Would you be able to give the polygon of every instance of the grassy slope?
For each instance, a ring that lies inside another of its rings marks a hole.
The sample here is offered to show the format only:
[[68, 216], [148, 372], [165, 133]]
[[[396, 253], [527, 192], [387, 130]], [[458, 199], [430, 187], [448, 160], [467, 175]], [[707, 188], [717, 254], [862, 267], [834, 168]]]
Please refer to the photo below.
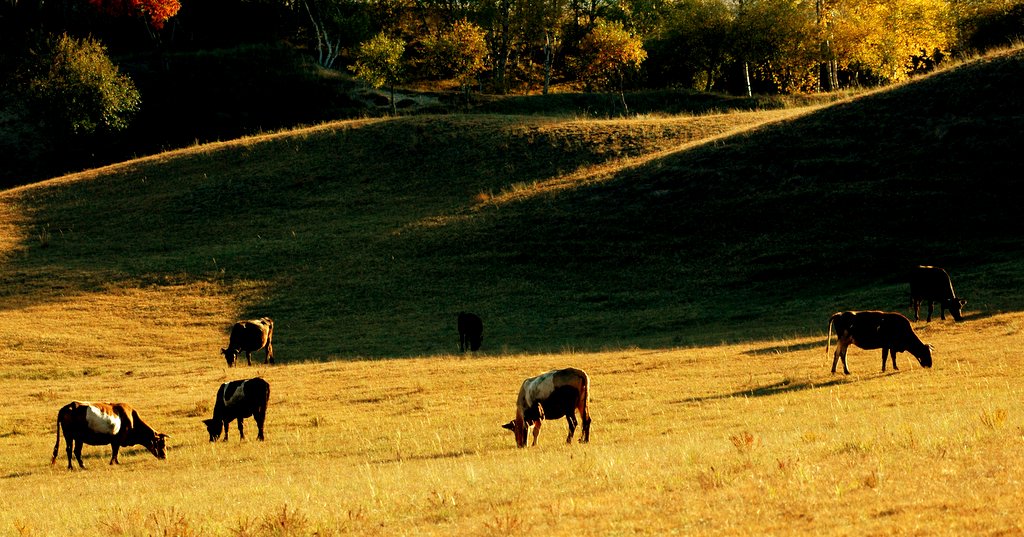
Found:
[[127, 286], [214, 282], [241, 298], [239, 315], [270, 315], [280, 320], [281, 359], [417, 355], [451, 350], [451, 322], [457, 310], [477, 310], [486, 320], [488, 349], [518, 351], [702, 344], [756, 337], [820, 333], [826, 314], [837, 309], [906, 309], [906, 268], [921, 263], [946, 266], [974, 312], [1009, 310], [1020, 304], [1022, 244], [1017, 223], [1014, 178], [1023, 156], [1016, 146], [1024, 121], [1024, 99], [1011, 90], [1024, 69], [1019, 52], [981, 61], [919, 81], [695, 147], [681, 145], [794, 113], [783, 111], [621, 122], [490, 116], [423, 117], [341, 123], [295, 133], [198, 148], [76, 176], [5, 194], [23, 244], [8, 262], [5, 274], [36, 290], [16, 300], [45, 300], [57, 275], [61, 292], [95, 289], [115, 281]]
[[[505, 192], [528, 191], [533, 185], [588, 166], [601, 168], [618, 159], [639, 156], [791, 113], [769, 112], [623, 122], [603, 122], [495, 117], [424, 117], [339, 123], [301, 132], [204, 147], [54, 181], [7, 194], [23, 245], [9, 258], [7, 276], [35, 289], [30, 298], [21, 292], [11, 299], [45, 300], [55, 292], [93, 291], [106, 286], [170, 285], [209, 282], [223, 286], [228, 294], [243, 293], [240, 315], [268, 314], [279, 320], [280, 356], [286, 360], [362, 355], [414, 355], [451, 350], [451, 321], [459, 309], [478, 309], [488, 319], [490, 347], [536, 348], [571, 341], [571, 332], [552, 340], [549, 332], [516, 341], [544, 304], [531, 303], [533, 294], [547, 294], [542, 288], [523, 293], [540, 271], [549, 270], [546, 252], [534, 251], [529, 273], [508, 274], [504, 256], [480, 257], [480, 253], [497, 245], [484, 238], [475, 247], [421, 222], [469, 211], [482, 200]], [[508, 243], [513, 250], [532, 245]], [[59, 278], [58, 291], [49, 287]]]
[[[187, 150], [0, 194], [0, 377], [9, 399], [0, 412], [0, 531], [22, 534], [385, 535], [500, 535], [531, 530], [549, 534], [964, 534], [1020, 532], [1021, 420], [1021, 244], [1011, 196], [1024, 108], [1014, 89], [1024, 68], [1019, 52], [677, 153], [674, 148], [786, 113], [599, 123], [510, 117], [443, 117], [353, 122]], [[852, 377], [831, 377], [819, 338], [828, 312], [841, 307], [904, 307], [903, 269], [922, 260], [950, 266], [960, 292], [971, 299], [969, 322], [917, 324], [923, 339], [936, 346], [936, 368], [925, 372], [903, 354], [900, 374], [878, 374], [878, 352], [851, 350]], [[172, 435], [171, 459], [162, 463], [132, 448], [110, 469], [105, 448], [86, 448], [87, 473], [48, 466], [56, 409], [71, 399], [127, 399], [155, 426]], [[517, 451], [498, 425], [509, 417], [516, 385], [528, 374], [569, 364], [587, 368], [594, 380], [594, 443], [585, 449], [561, 447], [562, 422], [546, 424], [539, 450]], [[208, 414], [217, 382], [261, 373], [274, 385], [267, 443], [208, 445], [199, 419]], [[216, 353], [231, 318], [252, 313], [276, 316], [278, 367], [227, 370]], [[464, 307], [486, 314], [490, 354], [467, 359], [441, 355], [454, 347], [453, 313]], [[750, 340], [699, 348], [579, 352], [589, 348], [721, 341]], [[413, 358], [298, 363], [363, 355]]]

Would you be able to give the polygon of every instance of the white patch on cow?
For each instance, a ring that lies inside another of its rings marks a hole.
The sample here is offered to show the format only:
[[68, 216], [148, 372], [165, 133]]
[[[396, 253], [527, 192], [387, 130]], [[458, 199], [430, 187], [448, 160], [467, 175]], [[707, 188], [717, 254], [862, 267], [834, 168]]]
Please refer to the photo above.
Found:
[[527, 407], [532, 407], [536, 402], [545, 400], [551, 395], [555, 388], [554, 383], [554, 375], [552, 371], [541, 375], [530, 380], [526, 388], [526, 399]]
[[231, 387], [227, 384], [225, 384], [224, 394], [225, 406], [231, 408], [243, 404], [245, 396], [244, 392], [244, 388], [245, 382], [239, 384], [232, 393], [228, 394], [227, 390]]
[[87, 405], [86, 419], [89, 429], [95, 433], [102, 434], [117, 435], [121, 428], [121, 419], [116, 415], [107, 414], [98, 407], [91, 405]]

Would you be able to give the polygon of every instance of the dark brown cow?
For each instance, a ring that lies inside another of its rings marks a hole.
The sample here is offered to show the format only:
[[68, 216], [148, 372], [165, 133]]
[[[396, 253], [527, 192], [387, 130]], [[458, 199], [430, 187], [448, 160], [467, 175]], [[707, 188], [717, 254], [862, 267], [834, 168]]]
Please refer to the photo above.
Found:
[[947, 308], [955, 321], [963, 321], [961, 310], [967, 301], [956, 296], [949, 275], [943, 268], [928, 266], [918, 266], [910, 274], [911, 304], [915, 321], [919, 320], [919, 310], [922, 302], [927, 302], [928, 306], [927, 322], [930, 322], [934, 306], [933, 302], [938, 302], [940, 309], [940, 318], [945, 321], [945, 312]]
[[272, 344], [273, 326], [273, 320], [267, 317], [258, 319], [238, 321], [232, 327], [228, 347], [221, 351], [230, 367], [234, 365], [235, 358], [239, 352], [245, 352], [248, 364], [252, 366], [251, 357], [252, 353], [265, 348], [266, 354], [264, 363], [274, 364], [274, 360]]
[[145, 423], [131, 406], [125, 403], [94, 403], [73, 401], [59, 410], [57, 418], [57, 437], [53, 452], [51, 464], [55, 463], [59, 449], [62, 426], [68, 461], [68, 469], [72, 469], [72, 452], [77, 460], [79, 466], [84, 469], [81, 452], [84, 444], [95, 445], [111, 445], [112, 449], [111, 465], [119, 463], [118, 457], [119, 449], [124, 446], [141, 445], [161, 460], [166, 458], [165, 445], [166, 434], [157, 432]]
[[586, 372], [573, 368], [554, 370], [524, 380], [517, 398], [515, 418], [501, 427], [514, 432], [517, 447], [522, 448], [526, 447], [529, 428], [533, 428], [533, 440], [532, 445], [536, 445], [543, 420], [565, 417], [568, 424], [568, 435], [565, 443], [571, 443], [578, 423], [575, 414], [579, 411], [583, 426], [580, 443], [589, 442], [591, 419], [589, 408], [589, 378]]
[[460, 339], [459, 346], [461, 353], [466, 350], [477, 351], [480, 347], [482, 343], [482, 336], [483, 326], [481, 318], [474, 313], [460, 312], [457, 319], [457, 325]]
[[886, 370], [887, 355], [891, 352], [893, 369], [898, 370], [896, 358], [898, 352], [909, 351], [923, 367], [932, 367], [931, 347], [920, 340], [914, 331], [908, 318], [899, 313], [875, 311], [847, 312], [834, 313], [829, 319], [826, 352], [828, 354], [833, 325], [837, 336], [837, 348], [834, 354], [832, 373], [836, 372], [837, 363], [841, 358], [844, 373], [849, 374], [846, 357], [848, 348], [851, 343], [865, 350], [882, 348], [882, 372]]
[[258, 378], [231, 381], [221, 385], [217, 393], [212, 418], [204, 420], [211, 442], [215, 441], [223, 434], [223, 440], [227, 442], [230, 422], [236, 419], [240, 439], [244, 439], [243, 419], [252, 416], [256, 423], [258, 430], [257, 440], [264, 441], [264, 423], [268, 406], [270, 393], [270, 386], [264, 379]]

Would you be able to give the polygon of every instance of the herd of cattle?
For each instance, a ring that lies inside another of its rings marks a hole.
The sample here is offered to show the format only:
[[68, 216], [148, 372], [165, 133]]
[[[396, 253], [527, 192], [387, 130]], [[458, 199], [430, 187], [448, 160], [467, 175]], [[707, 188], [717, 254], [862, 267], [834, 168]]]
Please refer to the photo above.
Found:
[[[125, 403], [94, 403], [73, 401], [60, 409], [57, 416], [57, 438], [51, 462], [56, 463], [62, 432], [65, 440], [69, 470], [73, 468], [72, 457], [84, 468], [81, 456], [83, 445], [110, 445], [112, 449], [111, 465], [117, 464], [120, 447], [141, 445], [159, 459], [166, 459], [166, 434], [158, 432], [144, 422], [133, 407]], [[581, 442], [588, 442], [591, 422], [589, 406], [590, 378], [584, 370], [572, 368], [549, 371], [524, 380], [517, 396], [515, 418], [501, 427], [513, 431], [517, 447], [526, 447], [531, 429], [535, 446], [543, 420], [565, 418], [568, 425], [567, 443], [571, 443], [578, 425], [582, 421]], [[832, 374], [841, 359], [844, 374], [849, 374], [846, 358], [848, 347], [852, 344], [866, 350], [882, 349], [882, 372], [891, 354], [893, 369], [898, 369], [896, 359], [898, 352], [910, 352], [923, 367], [932, 367], [931, 347], [918, 338], [908, 318], [899, 313], [878, 311], [847, 311], [834, 313], [829, 319], [825, 354], [829, 352], [833, 327], [837, 336], [837, 347], [833, 356]], [[244, 439], [243, 419], [253, 417], [258, 427], [258, 440], [264, 440], [264, 424], [270, 396], [270, 384], [259, 377], [222, 383], [216, 394], [212, 418], [204, 420], [211, 443], [222, 437], [227, 442], [230, 423], [236, 420], [240, 438]], [[915, 320], [919, 320], [919, 310], [922, 303], [927, 303], [930, 323], [934, 304], [938, 303], [942, 320], [947, 309], [956, 322], [962, 320], [961, 310], [967, 301], [956, 296], [947, 272], [941, 267], [920, 266], [910, 276], [911, 304]], [[273, 322], [269, 317], [240, 321], [232, 325], [227, 348], [221, 350], [230, 368], [238, 354], [244, 352], [250, 367], [252, 352], [265, 350], [264, 363], [274, 364], [272, 344]], [[457, 317], [460, 351], [478, 351], [482, 342], [483, 323], [479, 316], [461, 311]]]

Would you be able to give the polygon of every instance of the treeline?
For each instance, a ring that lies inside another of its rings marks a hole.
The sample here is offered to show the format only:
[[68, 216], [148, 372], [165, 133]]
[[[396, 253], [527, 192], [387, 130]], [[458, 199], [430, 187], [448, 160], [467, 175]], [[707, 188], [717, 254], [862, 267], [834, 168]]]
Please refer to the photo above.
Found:
[[[302, 46], [324, 67], [344, 68], [358, 62], [360, 47], [381, 35], [402, 48], [400, 80], [409, 81], [465, 76], [480, 91], [499, 93], [546, 90], [553, 82], [591, 88], [610, 77], [631, 87], [684, 87], [707, 91], [777, 93], [832, 90], [845, 87], [893, 82], [930, 68], [950, 54], [968, 53], [1011, 42], [1024, 34], [1024, 0], [58, 0], [5, 0], [0, 6], [0, 32], [7, 48], [39, 32], [95, 37], [115, 53], [214, 48], [283, 40]], [[622, 32], [596, 44], [602, 30]], [[610, 64], [595, 70], [594, 63]]]
[[303, 78], [306, 69], [294, 58], [351, 74], [368, 84], [392, 90], [403, 84], [432, 88], [456, 87], [467, 93], [547, 93], [553, 89], [614, 91], [621, 96], [621, 111], [628, 112], [626, 89], [662, 88], [748, 95], [827, 91], [893, 82], [931, 69], [948, 57], [1010, 44], [1024, 36], [1024, 0], [0, 0], [0, 157], [8, 164], [0, 173], [1, 185], [190, 142], [344, 116], [347, 93], [323, 84], [325, 78]]

